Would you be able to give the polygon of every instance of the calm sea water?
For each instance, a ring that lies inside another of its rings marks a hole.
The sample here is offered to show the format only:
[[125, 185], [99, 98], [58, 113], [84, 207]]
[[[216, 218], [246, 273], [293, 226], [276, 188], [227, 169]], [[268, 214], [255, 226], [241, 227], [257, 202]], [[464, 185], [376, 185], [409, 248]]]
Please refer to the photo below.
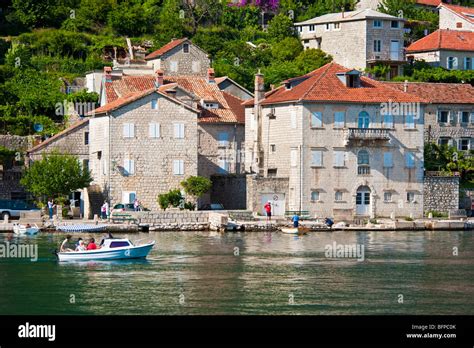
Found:
[[[130, 239], [148, 238], [157, 240], [157, 244], [146, 261], [127, 261], [78, 263], [57, 263], [51, 252], [64, 238], [64, 234], [41, 234], [35, 237], [14, 238], [9, 242], [38, 244], [40, 258], [36, 263], [23, 259], [0, 259], [0, 314], [163, 314], [167, 315], [198, 314], [314, 314], [474, 314], [474, 232], [316, 232], [300, 237], [278, 233], [250, 233], [172, 232], [129, 234]], [[362, 244], [365, 248], [365, 261], [359, 262], [353, 259], [330, 259], [325, 256], [325, 246], [334, 242], [341, 244]], [[0, 245], [12, 236], [0, 233]], [[453, 256], [453, 247], [458, 248], [459, 256]]]

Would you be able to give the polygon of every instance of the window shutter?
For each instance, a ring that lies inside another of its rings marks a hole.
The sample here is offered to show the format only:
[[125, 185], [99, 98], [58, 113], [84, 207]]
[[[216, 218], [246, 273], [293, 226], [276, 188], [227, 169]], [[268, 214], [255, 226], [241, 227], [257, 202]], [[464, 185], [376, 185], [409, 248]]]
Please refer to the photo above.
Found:
[[296, 111], [291, 111], [290, 118], [291, 116], [291, 127], [292, 129], [296, 129], [297, 128]]
[[129, 161], [128, 159], [124, 159], [124, 170], [126, 175], [128, 175], [130, 170]]
[[156, 137], [155, 130], [155, 124], [151, 123], [149, 125], [149, 136], [150, 138], [154, 138]]
[[314, 112], [312, 113], [311, 126], [314, 127], [322, 127], [322, 113], [320, 112]]
[[179, 124], [174, 124], [174, 136], [175, 138], [179, 138]]
[[133, 123], [129, 123], [129, 137], [133, 138], [135, 137], [134, 132], [134, 125]]
[[178, 175], [179, 173], [179, 162], [178, 160], [174, 160], [173, 163], [173, 173], [174, 175]]
[[385, 152], [384, 155], [384, 167], [392, 167], [393, 165], [393, 160], [392, 153], [390, 152]]
[[458, 69], [458, 59], [459, 58], [455, 57], [453, 59], [453, 69]]
[[123, 126], [123, 137], [127, 137], [126, 138], [130, 137], [129, 128], [128, 123], [124, 123]]
[[130, 169], [129, 173], [131, 174], [134, 174], [135, 173], [135, 169], [134, 160], [129, 160], [129, 165]]
[[312, 152], [312, 164], [315, 166], [322, 166], [322, 151], [316, 150]]
[[335, 151], [334, 154], [334, 166], [339, 167], [343, 167], [344, 165], [344, 161], [345, 153], [342, 151]]
[[291, 166], [295, 167], [296, 165], [297, 167], [297, 151], [296, 149], [292, 149], [290, 155], [290, 161]]
[[181, 160], [179, 162], [179, 172], [182, 176], [184, 173], [184, 162], [185, 161]]

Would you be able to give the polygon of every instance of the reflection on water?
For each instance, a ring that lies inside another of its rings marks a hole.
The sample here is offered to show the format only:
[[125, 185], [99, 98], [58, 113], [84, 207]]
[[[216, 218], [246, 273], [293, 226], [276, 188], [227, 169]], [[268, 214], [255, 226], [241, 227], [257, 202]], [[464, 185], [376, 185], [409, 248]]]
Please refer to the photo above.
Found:
[[[315, 232], [301, 237], [279, 233], [246, 233], [178, 232], [120, 235], [134, 240], [145, 238], [155, 239], [157, 244], [146, 260], [77, 262], [57, 263], [52, 252], [64, 238], [63, 234], [42, 234], [29, 238], [0, 235], [0, 243], [39, 243], [39, 260], [35, 264], [25, 259], [0, 259], [0, 313], [5, 314], [314, 314], [474, 314], [474, 241], [473, 232]], [[325, 257], [325, 246], [335, 243], [339, 245], [360, 244], [365, 247], [365, 261], [347, 258], [329, 259]], [[397, 303], [399, 293], [404, 295], [404, 304]], [[458, 248], [459, 256], [453, 256], [453, 248]]]

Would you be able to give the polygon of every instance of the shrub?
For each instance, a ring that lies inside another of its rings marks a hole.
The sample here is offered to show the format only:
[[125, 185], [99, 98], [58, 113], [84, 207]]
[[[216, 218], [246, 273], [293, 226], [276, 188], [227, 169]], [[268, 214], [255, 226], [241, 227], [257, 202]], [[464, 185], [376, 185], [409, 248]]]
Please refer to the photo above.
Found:
[[158, 202], [160, 206], [163, 210], [165, 210], [170, 206], [175, 207], [175, 208], [181, 205], [183, 201], [183, 197], [180, 190], [178, 189], [173, 189], [175, 190], [171, 190], [167, 193], [161, 194], [158, 197]]

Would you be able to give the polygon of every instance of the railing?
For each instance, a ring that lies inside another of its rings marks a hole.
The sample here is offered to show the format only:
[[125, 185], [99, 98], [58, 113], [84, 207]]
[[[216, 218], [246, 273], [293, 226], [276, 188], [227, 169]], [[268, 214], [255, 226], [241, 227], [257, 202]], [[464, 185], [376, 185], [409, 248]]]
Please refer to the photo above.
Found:
[[370, 166], [359, 165], [358, 168], [358, 175], [370, 175]]
[[346, 140], [390, 140], [389, 134], [389, 130], [382, 128], [348, 128], [346, 135]]

